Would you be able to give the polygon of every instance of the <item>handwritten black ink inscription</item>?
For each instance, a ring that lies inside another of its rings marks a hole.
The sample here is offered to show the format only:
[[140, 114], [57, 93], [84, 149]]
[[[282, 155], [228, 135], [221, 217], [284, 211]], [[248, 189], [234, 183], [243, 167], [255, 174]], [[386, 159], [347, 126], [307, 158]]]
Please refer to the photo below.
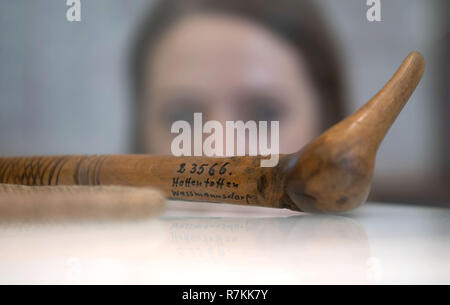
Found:
[[[226, 166], [230, 164], [229, 162], [226, 162], [221, 165], [219, 163], [215, 163], [210, 166], [210, 164], [206, 163], [202, 164], [192, 163], [189, 167], [189, 173], [192, 174], [203, 175], [201, 174], [206, 173], [210, 176], [214, 176], [216, 174], [223, 175], [225, 174], [227, 170]], [[187, 164], [185, 163], [181, 163], [178, 168], [177, 173], [185, 173], [187, 169]]]

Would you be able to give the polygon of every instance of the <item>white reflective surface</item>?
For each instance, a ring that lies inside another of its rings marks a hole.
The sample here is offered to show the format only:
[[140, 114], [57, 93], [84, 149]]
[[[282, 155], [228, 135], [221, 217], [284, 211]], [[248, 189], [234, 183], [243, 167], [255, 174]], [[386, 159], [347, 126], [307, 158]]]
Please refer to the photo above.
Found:
[[72, 224], [0, 224], [0, 283], [124, 283], [191, 284], [274, 284], [324, 283], [450, 283], [450, 209], [431, 207], [367, 203], [356, 211], [339, 216], [329, 215], [311, 215], [282, 210], [184, 202], [169, 202], [167, 210], [160, 218], [146, 221]]

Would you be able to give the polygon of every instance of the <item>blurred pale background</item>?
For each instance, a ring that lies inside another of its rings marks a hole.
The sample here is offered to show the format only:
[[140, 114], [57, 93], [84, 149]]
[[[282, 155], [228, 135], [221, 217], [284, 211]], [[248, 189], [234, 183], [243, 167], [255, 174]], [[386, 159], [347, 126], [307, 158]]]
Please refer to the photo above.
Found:
[[[81, 22], [67, 22], [65, 1], [51, 0], [0, 0], [0, 155], [99, 153], [131, 153], [132, 111], [132, 99], [129, 88], [128, 71], [128, 58], [133, 35], [145, 9], [151, 0], [82, 0]], [[381, 88], [409, 52], [416, 49], [423, 53], [427, 61], [427, 68], [423, 80], [410, 101], [389, 133], [379, 151], [375, 176], [382, 198], [418, 199], [441, 192], [436, 201], [445, 201], [445, 176], [449, 169], [449, 135], [448, 78], [449, 32], [448, 23], [449, 3], [444, 0], [424, 1], [420, 0], [382, 1], [382, 22], [369, 23], [366, 19], [366, 0], [320, 0], [320, 5], [337, 38], [344, 65], [348, 95], [347, 114], [355, 110]], [[423, 181], [430, 181], [430, 186], [423, 186]], [[397, 182], [408, 181], [403, 186]], [[432, 191], [435, 186], [439, 191]]]

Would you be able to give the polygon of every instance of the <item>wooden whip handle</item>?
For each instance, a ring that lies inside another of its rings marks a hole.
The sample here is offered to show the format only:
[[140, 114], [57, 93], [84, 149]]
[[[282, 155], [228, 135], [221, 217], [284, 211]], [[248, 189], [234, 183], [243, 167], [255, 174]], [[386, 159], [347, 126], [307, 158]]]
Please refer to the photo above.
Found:
[[293, 203], [284, 196], [285, 178], [282, 168], [288, 159], [286, 155], [281, 155], [279, 165], [272, 168], [260, 167], [260, 157], [250, 156], [217, 158], [201, 157], [184, 157], [141, 155], [98, 155], [93, 156], [79, 155], [61, 156], [15, 157], [0, 158], [0, 183], [31, 185], [110, 185], [151, 186], [163, 190], [168, 197], [173, 199], [217, 202], [283, 208], [297, 209]]

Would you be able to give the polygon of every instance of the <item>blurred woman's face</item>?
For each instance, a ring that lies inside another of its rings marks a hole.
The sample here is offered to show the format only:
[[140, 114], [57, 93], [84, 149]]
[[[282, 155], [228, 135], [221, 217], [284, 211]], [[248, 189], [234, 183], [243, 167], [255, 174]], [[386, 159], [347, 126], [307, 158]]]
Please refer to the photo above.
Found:
[[171, 142], [176, 135], [171, 134], [171, 124], [178, 120], [193, 121], [193, 112], [203, 113], [203, 121], [216, 120], [225, 124], [226, 120], [259, 121], [280, 121], [280, 153], [290, 153], [296, 151], [318, 134], [320, 123], [317, 96], [302, 58], [289, 44], [276, 34], [256, 23], [232, 16], [205, 14], [200, 14], [183, 18], [166, 31], [146, 63], [144, 106], [141, 112], [143, 124], [144, 148], [147, 152], [162, 154], [170, 153]]

